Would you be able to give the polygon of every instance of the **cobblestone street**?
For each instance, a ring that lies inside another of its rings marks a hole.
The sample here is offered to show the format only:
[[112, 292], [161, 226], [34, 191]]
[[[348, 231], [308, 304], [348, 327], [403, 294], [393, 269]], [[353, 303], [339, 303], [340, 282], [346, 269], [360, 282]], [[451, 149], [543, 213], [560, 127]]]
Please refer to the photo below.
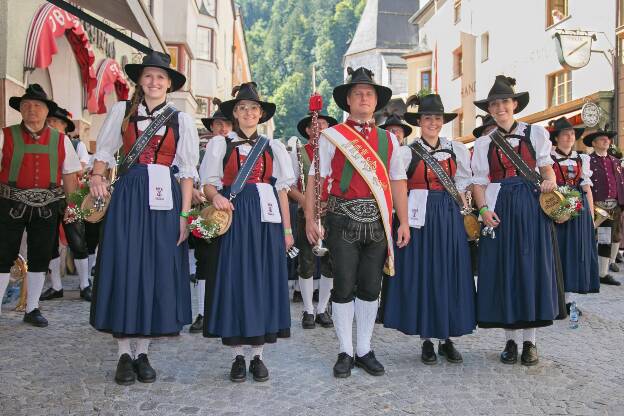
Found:
[[505, 344], [502, 330], [482, 330], [457, 340], [456, 345], [463, 355], [465, 363], [458, 365], [440, 362], [432, 367], [420, 363], [420, 341], [376, 325], [373, 346], [379, 359], [386, 367], [386, 376], [373, 377], [356, 368], [349, 379], [336, 380], [330, 372], [338, 351], [334, 329], [302, 330], [300, 324], [301, 304], [292, 305], [292, 337], [265, 348], [264, 359], [271, 373], [270, 382], [258, 383], [250, 379], [240, 385], [229, 382], [230, 353], [218, 340], [184, 332], [179, 338], [156, 340], [151, 347], [151, 361], [158, 374], [157, 383], [124, 387], [114, 384], [113, 375], [117, 360], [117, 346], [112, 337], [97, 332], [88, 325], [89, 304], [79, 300], [77, 291], [67, 291], [77, 284], [71, 277], [65, 280], [66, 292], [64, 300], [43, 302], [43, 313], [50, 322], [49, 328], [37, 329], [22, 323], [22, 315], [5, 307], [0, 318], [0, 381], [0, 415], [8, 415], [242, 415], [502, 415], [509, 414], [542, 415], [624, 415], [624, 365], [616, 356], [624, 341], [624, 288], [602, 286], [601, 294], [578, 297], [583, 314], [579, 330], [569, 330], [567, 321], [557, 322], [553, 327], [538, 330], [537, 344], [541, 362], [531, 369], [521, 365], [505, 366], [498, 361], [498, 354]]

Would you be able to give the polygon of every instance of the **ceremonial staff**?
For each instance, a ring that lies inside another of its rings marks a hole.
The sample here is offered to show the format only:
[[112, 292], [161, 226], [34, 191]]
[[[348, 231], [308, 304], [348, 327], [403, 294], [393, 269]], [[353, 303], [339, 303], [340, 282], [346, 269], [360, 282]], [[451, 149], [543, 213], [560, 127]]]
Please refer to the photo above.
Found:
[[[320, 229], [322, 229], [321, 224], [321, 183], [319, 151], [319, 141], [320, 135], [318, 119], [318, 115], [323, 106], [322, 96], [319, 93], [315, 92], [311, 96], [309, 102], [309, 110], [312, 115], [312, 119], [311, 124], [313, 133], [310, 139], [313, 150], [313, 160], [315, 184], [314, 189], [314, 220]], [[314, 255], [320, 257], [326, 255], [329, 250], [322, 245], [322, 237], [320, 237], [312, 250]]]

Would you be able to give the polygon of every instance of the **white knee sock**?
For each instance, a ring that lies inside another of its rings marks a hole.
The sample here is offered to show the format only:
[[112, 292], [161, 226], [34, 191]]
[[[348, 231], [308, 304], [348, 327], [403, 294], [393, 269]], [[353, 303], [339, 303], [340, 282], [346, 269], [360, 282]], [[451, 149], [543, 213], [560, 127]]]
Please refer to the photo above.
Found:
[[53, 259], [49, 262], [50, 275], [51, 285], [54, 290], [59, 290], [63, 289], [60, 274], [60, 256]]
[[89, 254], [88, 256], [88, 260], [89, 276], [91, 273], [91, 271], [95, 265], [96, 255], [94, 254]]
[[231, 346], [232, 352], [232, 359], [234, 360], [239, 355], [244, 357], [244, 351], [242, 346], [241, 345]]
[[135, 355], [138, 357], [139, 354], [148, 354], [149, 345], [151, 340], [148, 338], [137, 338], [136, 342]]
[[371, 351], [371, 340], [378, 308], [378, 304], [377, 300], [373, 301], [366, 301], [356, 298], [354, 307], [357, 331], [357, 355], [361, 357], [367, 354]]
[[513, 340], [514, 342], [518, 342], [516, 340], [516, 336], [517, 330], [504, 329], [505, 333], [506, 341]]
[[205, 293], [205, 280], [199, 280], [198, 279], [196, 288], [197, 292], [198, 306], [198, 314], [202, 315], [203, 317], [204, 313]]
[[321, 275], [319, 286], [319, 300], [317, 306], [317, 313], [324, 313], [326, 310], [333, 286], [333, 279], [325, 277], [326, 276]]
[[127, 354], [131, 357], [134, 357], [133, 356], [130, 343], [130, 338], [117, 338], [118, 346], [118, 355], [120, 358], [123, 354]]
[[619, 243], [613, 243], [611, 244], [610, 259], [610, 263], [614, 263], [616, 259], [617, 254], [619, 250]]
[[528, 328], [523, 330], [523, 341], [529, 341], [533, 343], [533, 345], [536, 345], [536, 328]]
[[263, 345], [258, 345], [260, 346], [252, 346], [251, 349], [251, 359], [255, 358], [255, 356], [259, 356], [260, 359], [263, 359]]
[[2, 299], [3, 299], [10, 280], [10, 273], [0, 273], [0, 315], [1, 313], [1, 309]]
[[599, 270], [599, 276], [602, 277], [606, 276], [608, 274], [608, 270], [609, 264], [610, 259], [606, 257], [598, 256]]
[[319, 288], [319, 280], [317, 279], [312, 278], [313, 282], [313, 288], [314, 290], [318, 290]]
[[196, 251], [193, 249], [189, 249], [188, 252], [189, 268], [190, 274], [195, 274], [196, 272], [196, 261], [194, 253]]
[[297, 279], [294, 284], [294, 291], [300, 291], [299, 281]]
[[45, 272], [27, 272], [27, 301], [26, 312], [28, 313], [35, 309], [39, 307], [39, 299], [41, 295], [45, 280]]
[[299, 280], [299, 286], [301, 293], [303, 301], [304, 307], [304, 311], [308, 313], [313, 314], [314, 312], [313, 299], [313, 278], [304, 279], [299, 276], [298, 282]]
[[332, 312], [335, 329], [340, 345], [340, 352], [344, 352], [353, 358], [352, 329], [354, 314], [354, 302], [340, 303], [332, 302]]
[[84, 289], [90, 285], [89, 280], [90, 274], [90, 270], [88, 266], [88, 258], [83, 259], [73, 260], [76, 267], [76, 270], [79, 276], [80, 282], [80, 290]]

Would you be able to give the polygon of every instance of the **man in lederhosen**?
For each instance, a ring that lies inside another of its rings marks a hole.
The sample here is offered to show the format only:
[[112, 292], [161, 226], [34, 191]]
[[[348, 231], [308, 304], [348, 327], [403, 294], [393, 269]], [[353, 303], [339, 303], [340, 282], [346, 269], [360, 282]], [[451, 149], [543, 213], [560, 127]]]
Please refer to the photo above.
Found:
[[28, 246], [27, 301], [24, 321], [38, 327], [44, 327], [49, 324], [37, 308], [52, 252], [58, 222], [61, 198], [77, 188], [76, 172], [81, 170], [80, 162], [69, 138], [46, 124], [46, 118], [56, 107], [53, 101], [49, 100], [44, 90], [37, 83], [28, 86], [23, 96], [10, 98], [9, 105], [21, 113], [23, 121], [19, 124], [3, 128], [0, 133], [0, 258], [0, 297], [4, 295], [9, 279], [11, 267], [18, 254], [23, 233], [26, 229]]
[[[347, 121], [324, 130], [319, 141], [320, 167], [320, 179], [323, 184], [323, 192], [328, 199], [324, 236], [332, 264], [334, 283], [332, 294], [332, 313], [336, 331], [340, 344], [340, 353], [333, 369], [334, 377], [349, 377], [354, 364], [376, 377], [385, 373], [384, 367], [376, 358], [370, 344], [376, 316], [383, 272], [394, 276], [394, 261], [392, 235], [392, 211], [394, 207], [400, 223], [397, 229], [397, 245], [401, 248], [409, 243], [410, 234], [407, 216], [407, 194], [405, 170], [398, 151], [400, 144], [393, 134], [376, 127], [374, 113], [384, 107], [392, 96], [391, 89], [374, 83], [372, 71], [364, 68], [355, 69], [347, 68], [349, 76], [346, 83], [333, 89], [333, 97], [337, 105], [349, 114]], [[313, 205], [314, 169], [311, 169], [306, 194], [306, 233], [311, 244], [315, 244], [322, 234], [314, 219]], [[354, 316], [357, 324], [357, 344], [355, 357], [352, 342], [352, 328]]]
[[[218, 251], [218, 243], [216, 239], [210, 242], [196, 238], [192, 234], [189, 238], [189, 260], [191, 264], [191, 273], [195, 275], [194, 283], [197, 290], [197, 307], [199, 312], [189, 330], [190, 333], [200, 333], [203, 331], [204, 319], [204, 307], [206, 294], [211, 296], [215, 279]], [[209, 117], [200, 119], [209, 132], [216, 136], [221, 136], [226, 137], [232, 131], [233, 123], [219, 108]], [[193, 190], [193, 205], [202, 205], [205, 201], [201, 186]], [[214, 106], [220, 106], [221, 102], [217, 97], [212, 100]], [[200, 150], [200, 165], [204, 157], [205, 151]]]
[[[79, 277], [80, 298], [91, 302], [91, 287], [89, 279], [90, 273], [89, 263], [88, 256], [89, 258], [84, 222], [80, 220], [69, 222], [64, 218], [63, 212], [61, 212], [59, 219], [62, 223], [69, 247], [72, 253], [77, 273]], [[54, 242], [54, 247], [52, 253], [52, 258], [49, 265], [51, 285], [45, 292], [41, 294], [40, 301], [44, 301], [64, 297], [62, 282], [60, 278], [60, 266], [59, 237], [58, 232]], [[51, 127], [57, 129], [60, 133], [67, 134], [75, 131], [75, 125], [71, 119], [71, 114], [65, 109], [58, 107], [47, 116], [47, 124]], [[78, 144], [72, 139], [73, 148], [78, 152]], [[81, 143], [86, 153], [86, 148], [82, 142]], [[82, 159], [80, 165], [84, 168]], [[59, 229], [57, 226], [57, 233]]]
[[412, 127], [403, 121], [402, 117], [395, 113], [393, 113], [388, 115], [384, 123], [381, 125], [379, 127], [392, 133], [395, 135], [401, 146], [406, 145], [407, 138], [412, 132]]
[[616, 136], [616, 131], [609, 131], [606, 127], [586, 135], [583, 139], [583, 143], [589, 147], [593, 147], [594, 151], [590, 156], [590, 166], [592, 173], [591, 179], [593, 184], [592, 193], [595, 206], [602, 208], [608, 212], [610, 219], [604, 221], [598, 228], [598, 258], [600, 283], [618, 286], [622, 284], [608, 273], [610, 264], [615, 262], [619, 247], [620, 235], [619, 231], [620, 225], [619, 217], [622, 212], [621, 208], [624, 204], [624, 178], [620, 162], [618, 159], [608, 154], [611, 139]]
[[[333, 276], [329, 256], [320, 257], [320, 267], [319, 296], [315, 315], [313, 300], [314, 286], [313, 282], [316, 266], [316, 258], [312, 251], [313, 245], [308, 242], [305, 233], [305, 227], [306, 221], [304, 211], [305, 202], [303, 192], [303, 176], [308, 172], [312, 162], [313, 154], [313, 149], [309, 140], [313, 133], [312, 116], [308, 115], [298, 122], [297, 128], [301, 136], [309, 141], [302, 146], [295, 144], [290, 150], [295, 175], [299, 180], [292, 186], [288, 197], [297, 202], [298, 206], [296, 213], [295, 245], [300, 249], [297, 268], [298, 280], [304, 307], [301, 323], [303, 329], [314, 329], [317, 323], [323, 327], [328, 328], [333, 327], [333, 321], [327, 312], [327, 308], [333, 284]], [[318, 116], [319, 131], [337, 124], [336, 120], [331, 116], [320, 114]]]

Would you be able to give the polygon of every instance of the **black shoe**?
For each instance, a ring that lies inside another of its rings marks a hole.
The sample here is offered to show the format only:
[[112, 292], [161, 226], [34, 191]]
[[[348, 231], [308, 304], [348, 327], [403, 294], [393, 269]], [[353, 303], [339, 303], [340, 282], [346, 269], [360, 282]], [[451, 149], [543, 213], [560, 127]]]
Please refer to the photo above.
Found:
[[292, 302], [295, 303], [302, 303], [303, 301], [302, 296], [300, 291], [295, 290], [294, 292], [293, 290], [293, 295]]
[[246, 381], [246, 374], [247, 376], [245, 358], [241, 355], [237, 355], [233, 361], [230, 373], [230, 380], [233, 382], [242, 382]]
[[502, 363], [507, 364], [516, 364], [518, 356], [518, 348], [516, 342], [513, 340], [507, 340], [506, 346], [504, 350], [500, 355], [500, 359]]
[[63, 289], [58, 290], [58, 291], [51, 287], [42, 293], [39, 299], [41, 301], [45, 301], [57, 298], [62, 298], [63, 296]]
[[191, 326], [190, 325], [189, 332], [192, 333], [201, 333], [203, 330], [203, 316], [200, 314], [198, 314], [195, 320]]
[[609, 266], [609, 270], [616, 273], [620, 272], [620, 267], [615, 263], [611, 263]]
[[319, 300], [319, 290], [317, 289], [313, 291], [313, 300], [314, 302], [318, 302]]
[[[566, 303], [567, 316], [568, 315], [569, 317], [570, 313], [571, 303]], [[583, 315], [582, 311], [577, 306], [577, 310], [578, 314], [579, 317]]]
[[422, 345], [421, 360], [424, 364], [428, 365], [432, 365], [437, 363], [437, 357], [435, 352], [434, 345], [430, 340], [425, 340]]
[[32, 325], [36, 327], [48, 327], [48, 322], [42, 315], [39, 309], [35, 308], [30, 312], [24, 314], [23, 321]]
[[462, 363], [463, 359], [462, 355], [458, 352], [453, 343], [450, 339], [446, 339], [444, 343], [439, 343], [438, 348], [438, 354], [445, 357], [448, 362], [453, 363]]
[[616, 256], [616, 263], [624, 263], [624, 258], [622, 254], [623, 253], [618, 252], [618, 254]]
[[349, 355], [345, 352], [341, 352], [338, 356], [337, 360], [333, 368], [333, 373], [335, 378], [346, 378], [351, 375], [351, 371], [354, 367], [354, 359]]
[[269, 378], [269, 372], [267, 368], [257, 354], [250, 363], [249, 372], [252, 373], [254, 381], [261, 382], [267, 381]]
[[305, 310], [302, 315], [302, 317], [301, 324], [303, 329], [314, 329], [315, 327], [315, 318], [313, 314], [307, 313]]
[[377, 360], [373, 351], [372, 350], [362, 357], [355, 356], [355, 365], [363, 369], [368, 373], [374, 376], [380, 376], [384, 374], [385, 370], [382, 364]]
[[129, 354], [125, 353], [119, 359], [116, 370], [115, 377], [115, 382], [120, 385], [129, 385], [134, 384], [136, 378], [132, 359]]
[[609, 285], [620, 286], [621, 284], [619, 281], [615, 280], [613, 276], [609, 274], [608, 274], [603, 277], [600, 277], [600, 283], [603, 284]]
[[80, 297], [86, 301], [91, 302], [92, 298], [92, 291], [91, 284], [83, 289], [80, 290]]
[[536, 347], [532, 342], [528, 341], [523, 341], [523, 350], [521, 356], [521, 364], [527, 366], [531, 366], [535, 365], [539, 362], [538, 355]]
[[147, 354], [142, 353], [133, 361], [134, 369], [137, 375], [137, 380], [143, 383], [153, 383], [156, 379], [156, 372], [151, 366], [148, 359]]
[[322, 326], [324, 328], [331, 328], [334, 326], [333, 321], [331, 317], [327, 312], [322, 312], [324, 313], [318, 313], [316, 317], [315, 322]]

